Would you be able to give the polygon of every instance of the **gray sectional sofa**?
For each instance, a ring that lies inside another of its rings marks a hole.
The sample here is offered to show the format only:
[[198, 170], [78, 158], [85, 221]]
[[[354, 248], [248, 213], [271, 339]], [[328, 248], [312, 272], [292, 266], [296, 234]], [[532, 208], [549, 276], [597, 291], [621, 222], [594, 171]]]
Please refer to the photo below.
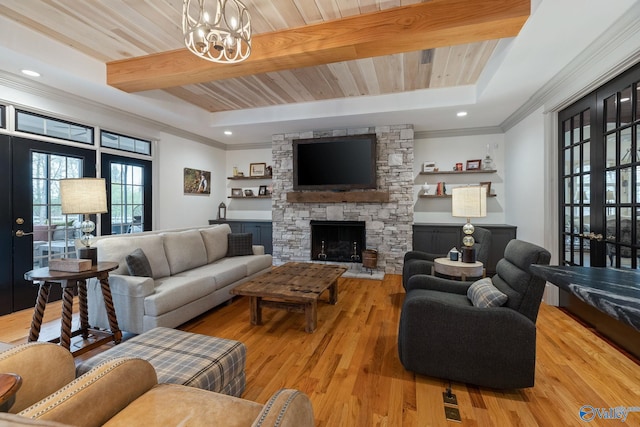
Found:
[[[270, 269], [272, 265], [272, 256], [264, 253], [264, 247], [249, 244], [243, 251], [235, 237], [244, 237], [246, 247], [246, 236], [234, 235], [227, 224], [213, 226], [194, 229], [156, 231], [99, 237], [92, 245], [98, 248], [98, 261], [114, 261], [119, 263], [119, 268], [111, 272], [109, 279], [119, 326], [124, 331], [139, 334], [159, 326], [173, 328], [230, 299], [230, 289]], [[95, 279], [87, 282], [89, 321], [92, 326], [107, 329], [109, 326], [99, 283]], [[151, 277], [134, 276], [129, 274], [126, 258], [137, 249], [142, 249], [151, 269]], [[246, 255], [236, 255], [239, 253], [251, 253]], [[232, 251], [228, 251], [230, 241]]]

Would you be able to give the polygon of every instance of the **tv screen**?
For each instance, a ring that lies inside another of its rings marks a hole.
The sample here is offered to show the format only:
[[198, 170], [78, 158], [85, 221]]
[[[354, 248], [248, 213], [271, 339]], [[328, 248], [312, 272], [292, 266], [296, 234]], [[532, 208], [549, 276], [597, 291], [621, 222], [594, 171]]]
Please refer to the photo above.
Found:
[[360, 135], [296, 140], [293, 141], [293, 184], [294, 190], [331, 190], [376, 189], [376, 134], [371, 134]]

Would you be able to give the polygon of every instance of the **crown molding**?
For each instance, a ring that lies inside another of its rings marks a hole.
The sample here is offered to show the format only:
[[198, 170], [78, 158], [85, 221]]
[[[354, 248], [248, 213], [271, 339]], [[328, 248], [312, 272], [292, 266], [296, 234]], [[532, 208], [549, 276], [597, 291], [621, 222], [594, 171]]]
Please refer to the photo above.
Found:
[[436, 131], [416, 131], [414, 135], [414, 140], [421, 139], [450, 137], [471, 136], [478, 135], [499, 134], [503, 134], [504, 132], [503, 128], [499, 126], [491, 126], [489, 127], [482, 127], [459, 129], [455, 129]]
[[[229, 146], [216, 140], [211, 139], [134, 113], [125, 112], [119, 109], [53, 87], [0, 70], [0, 85], [28, 94], [63, 103], [73, 103], [79, 107], [103, 113], [116, 120], [129, 121], [134, 121], [147, 127], [153, 128], [170, 134], [224, 150], [228, 150]], [[55, 111], [47, 111], [35, 108], [31, 105], [22, 105], [10, 100], [5, 100], [0, 97], [0, 101], [6, 102], [17, 107], [63, 119], [78, 122], [79, 117], [69, 117]], [[117, 131], [116, 126], [108, 123], [93, 123], [92, 125], [102, 128]], [[141, 135], [130, 135], [147, 139], [156, 139]]]
[[[630, 52], [619, 52], [627, 46], [638, 46], [637, 41], [631, 39], [640, 35], [640, 8], [632, 7], [600, 36], [586, 48], [511, 115], [501, 123], [500, 127], [507, 131], [541, 107], [546, 105], [545, 112], [559, 111], [594, 90], [640, 61], [640, 47]], [[602, 70], [598, 70], [597, 64], [604, 64]]]
[[272, 149], [272, 142], [261, 142], [260, 143], [256, 143], [234, 144], [230, 144], [225, 147], [227, 151], [243, 150], [254, 149]]

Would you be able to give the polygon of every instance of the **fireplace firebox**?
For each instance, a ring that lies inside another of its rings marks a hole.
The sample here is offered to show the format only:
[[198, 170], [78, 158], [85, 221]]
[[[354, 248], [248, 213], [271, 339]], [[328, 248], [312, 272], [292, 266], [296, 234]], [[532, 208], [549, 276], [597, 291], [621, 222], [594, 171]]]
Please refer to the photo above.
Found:
[[351, 262], [358, 263], [362, 262], [362, 252], [366, 246], [366, 231], [365, 222], [361, 221], [319, 221], [313, 220], [310, 222], [311, 228], [311, 260], [326, 261]]

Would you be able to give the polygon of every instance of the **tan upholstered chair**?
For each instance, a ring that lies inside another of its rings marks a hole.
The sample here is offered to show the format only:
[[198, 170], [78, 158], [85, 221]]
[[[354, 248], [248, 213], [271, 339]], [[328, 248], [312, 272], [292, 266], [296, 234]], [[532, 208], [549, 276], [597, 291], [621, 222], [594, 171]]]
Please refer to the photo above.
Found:
[[69, 352], [56, 345], [48, 343], [31, 343], [13, 348], [0, 353], [0, 371], [17, 373], [23, 377], [23, 384], [10, 411], [18, 414], [0, 414], [0, 427], [18, 425], [51, 425], [55, 423], [83, 427], [140, 425], [145, 427], [162, 426], [266, 426], [299, 427], [314, 426], [313, 410], [309, 398], [302, 392], [290, 389], [283, 389], [275, 393], [265, 405], [239, 398], [190, 387], [171, 384], [158, 384], [153, 366], [143, 359], [127, 358], [113, 359], [103, 363], [74, 380], [75, 364]]

